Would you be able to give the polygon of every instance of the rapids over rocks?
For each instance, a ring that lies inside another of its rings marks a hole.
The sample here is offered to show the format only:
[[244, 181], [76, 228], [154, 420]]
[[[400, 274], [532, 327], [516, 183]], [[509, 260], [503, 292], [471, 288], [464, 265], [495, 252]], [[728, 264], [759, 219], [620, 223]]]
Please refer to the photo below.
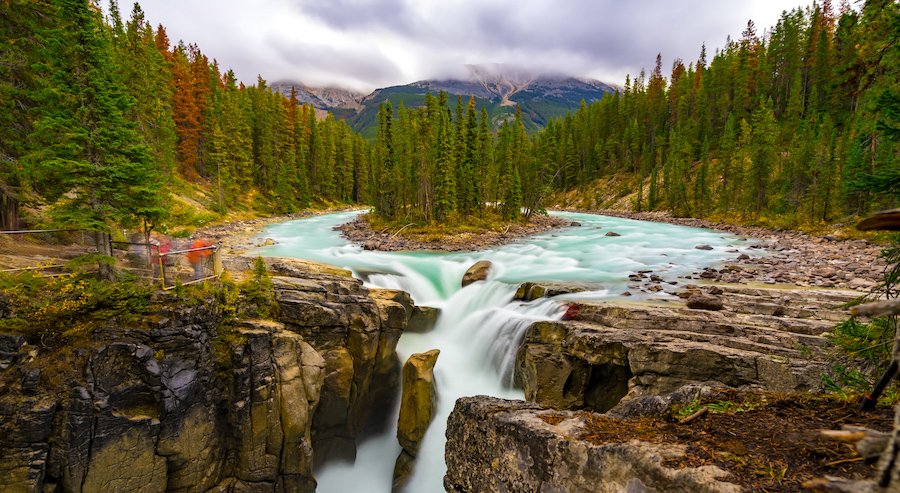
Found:
[[[369, 287], [399, 289], [409, 292], [416, 304], [441, 308], [435, 329], [427, 333], [405, 333], [396, 349], [404, 362], [411, 354], [439, 348], [440, 355], [434, 370], [438, 396], [435, 418], [422, 443], [417, 458], [415, 471], [405, 490], [417, 492], [443, 492], [445, 430], [447, 419], [458, 397], [480, 394], [520, 400], [524, 393], [512, 384], [516, 354], [526, 330], [535, 321], [561, 319], [565, 310], [560, 300], [597, 300], [618, 298], [627, 288], [628, 276], [639, 270], [652, 271], [669, 282], [711, 265], [737, 257], [751, 246], [746, 240], [715, 231], [587, 214], [553, 213], [570, 221], [574, 225], [486, 251], [458, 253], [368, 251], [351, 244], [332, 228], [352, 219], [358, 212], [347, 212], [313, 217], [270, 226], [262, 235], [276, 240], [276, 245], [259, 250], [262, 255], [300, 258], [348, 268]], [[370, 492], [391, 492], [394, 462], [400, 451], [395, 427], [360, 442], [355, 463], [328, 463], [316, 473], [319, 493], [357, 491], [361, 484]], [[594, 283], [600, 289], [525, 302], [513, 300], [519, 284], [529, 281], [578, 282]], [[461, 288], [460, 281], [467, 268], [478, 260], [491, 260], [492, 266], [488, 279]], [[670, 296], [663, 291], [655, 293], [634, 292], [631, 300]]]

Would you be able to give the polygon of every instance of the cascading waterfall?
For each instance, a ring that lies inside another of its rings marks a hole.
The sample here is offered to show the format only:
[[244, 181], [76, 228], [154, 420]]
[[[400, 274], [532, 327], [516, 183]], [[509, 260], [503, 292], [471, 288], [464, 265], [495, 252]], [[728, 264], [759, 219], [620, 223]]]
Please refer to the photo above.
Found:
[[[407, 333], [401, 337], [397, 352], [403, 362], [412, 354], [436, 348], [442, 350], [434, 370], [438, 396], [436, 416], [420, 447], [414, 473], [405, 490], [417, 493], [442, 492], [445, 469], [443, 454], [447, 419], [458, 397], [482, 394], [521, 400], [523, 393], [512, 386], [516, 352], [528, 326], [534, 321], [561, 318], [564, 306], [552, 298], [523, 303], [512, 300], [519, 283], [526, 281], [587, 281], [601, 283], [602, 289], [566, 297], [582, 299], [614, 298], [627, 288], [627, 275], [635, 271], [651, 269], [669, 280], [737, 255], [748, 245], [739, 239], [713, 231], [584, 214], [557, 213], [582, 225], [555, 231], [484, 252], [455, 254], [417, 252], [395, 253], [365, 251], [341, 238], [332, 228], [350, 220], [356, 213], [337, 213], [284, 223], [268, 228], [262, 235], [275, 239], [277, 244], [260, 252], [265, 255], [303, 258], [349, 268], [370, 287], [401, 289], [410, 293], [417, 304], [442, 308], [435, 330], [425, 334]], [[390, 492], [394, 462], [401, 449], [396, 440], [396, 419], [392, 428], [360, 443], [354, 464], [329, 464], [317, 473], [319, 493]], [[493, 266], [488, 279], [460, 289], [460, 281], [467, 268], [480, 259], [492, 260]], [[712, 250], [694, 249], [699, 242], [713, 246]], [[604, 236], [610, 229], [622, 235], [615, 237]]]

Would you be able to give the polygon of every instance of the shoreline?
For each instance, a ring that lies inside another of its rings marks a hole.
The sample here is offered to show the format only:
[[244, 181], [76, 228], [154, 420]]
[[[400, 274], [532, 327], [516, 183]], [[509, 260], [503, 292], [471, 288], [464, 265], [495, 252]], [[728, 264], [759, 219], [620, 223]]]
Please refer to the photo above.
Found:
[[[555, 209], [556, 211], [591, 214], [709, 229], [756, 240], [755, 248], [764, 251], [763, 255], [742, 256], [721, 266], [696, 273], [693, 278], [700, 282], [747, 283], [790, 285], [801, 287], [834, 288], [868, 291], [879, 282], [885, 266], [879, 255], [882, 247], [863, 240], [840, 239], [828, 236], [817, 236], [793, 230], [774, 230], [762, 227], [728, 224], [694, 218], [677, 218], [661, 212], [633, 212], [610, 210]], [[570, 220], [551, 216], [537, 216], [531, 223], [502, 232], [456, 234], [452, 241], [442, 243], [419, 241], [399, 236], [394, 232], [373, 232], [365, 221], [357, 219], [337, 228], [344, 238], [368, 250], [391, 251], [421, 251], [472, 252], [510, 243], [555, 229], [572, 225]], [[198, 229], [193, 236], [204, 236], [223, 243], [226, 253], [239, 255], [251, 249], [270, 244], [267, 238], [253, 238], [268, 225], [291, 220], [338, 212], [353, 211], [361, 208], [346, 207], [327, 210], [308, 210], [290, 215], [242, 220]], [[653, 288], [648, 285], [632, 289]]]
[[561, 218], [545, 215], [532, 216], [531, 222], [525, 224], [510, 223], [505, 232], [489, 231], [479, 233], [469, 232], [462, 232], [435, 240], [420, 240], [400, 235], [394, 231], [373, 231], [367, 221], [361, 217], [337, 227], [342, 237], [366, 250], [389, 251], [430, 251], [453, 252], [475, 252], [514, 242], [518, 240], [570, 225], [571, 221]]
[[833, 288], [868, 291], [877, 285], [886, 266], [879, 257], [882, 247], [863, 240], [837, 238], [830, 236], [817, 236], [793, 230], [775, 230], [762, 227], [729, 224], [694, 218], [678, 218], [663, 212], [633, 212], [613, 210], [554, 209], [563, 212], [571, 212], [600, 215], [707, 229], [735, 235], [757, 241], [755, 248], [765, 251], [765, 255], [742, 256], [731, 262], [726, 262], [720, 269], [708, 268], [698, 275], [701, 280], [728, 283], [756, 283], [766, 285], [792, 285], [800, 287]]

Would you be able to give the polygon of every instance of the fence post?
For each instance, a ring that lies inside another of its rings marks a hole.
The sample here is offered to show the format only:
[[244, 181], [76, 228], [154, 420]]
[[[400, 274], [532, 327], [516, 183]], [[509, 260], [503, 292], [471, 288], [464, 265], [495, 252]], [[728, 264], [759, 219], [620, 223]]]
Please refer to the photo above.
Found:
[[223, 272], [223, 268], [221, 254], [221, 242], [219, 242], [213, 252], [213, 271], [214, 275], [218, 278], [221, 274]]

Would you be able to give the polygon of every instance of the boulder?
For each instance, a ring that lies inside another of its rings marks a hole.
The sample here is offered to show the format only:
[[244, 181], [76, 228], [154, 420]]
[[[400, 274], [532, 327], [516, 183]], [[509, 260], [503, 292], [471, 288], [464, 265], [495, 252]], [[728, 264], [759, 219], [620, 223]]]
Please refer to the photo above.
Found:
[[722, 299], [716, 296], [708, 295], [698, 292], [693, 292], [687, 299], [686, 304], [688, 308], [693, 309], [718, 311], [723, 310], [724, 306]]
[[530, 301], [545, 297], [553, 297], [558, 295], [598, 290], [603, 288], [600, 284], [584, 282], [525, 282], [519, 286], [515, 295], [514, 299], [522, 301]]
[[736, 493], [742, 490], [737, 485], [726, 482], [728, 473], [714, 466], [694, 467], [669, 467], [666, 462], [676, 462], [685, 452], [685, 447], [680, 445], [661, 446], [637, 441], [594, 444], [577, 438], [585, 418], [579, 413], [552, 410], [522, 401], [511, 401], [485, 396], [460, 398], [448, 420], [445, 456], [448, 469], [443, 481], [446, 491], [454, 493], [472, 493], [506, 491], [527, 492], [597, 492], [606, 493], [660, 491], [688, 491], [708, 493]]
[[423, 333], [430, 332], [435, 326], [440, 315], [441, 311], [439, 308], [424, 306], [414, 306], [406, 332]]
[[611, 231], [609, 232], [608, 232], [603, 236], [610, 237], [617, 237], [621, 236], [621, 234]]
[[700, 250], [710, 251], [713, 250], [713, 247], [707, 244], [699, 244], [701, 245], [697, 245], [693, 248]]
[[473, 282], [485, 280], [489, 274], [492, 266], [491, 262], [487, 260], [480, 260], [471, 266], [464, 274], [460, 286], [465, 287]]

